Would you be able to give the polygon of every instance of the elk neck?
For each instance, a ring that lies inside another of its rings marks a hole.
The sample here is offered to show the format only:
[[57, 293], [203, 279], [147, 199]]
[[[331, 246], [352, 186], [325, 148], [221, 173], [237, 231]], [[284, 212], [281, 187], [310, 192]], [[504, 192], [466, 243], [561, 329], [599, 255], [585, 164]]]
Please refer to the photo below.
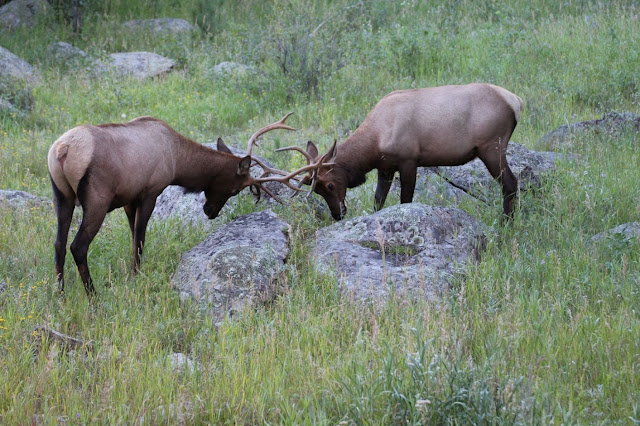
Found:
[[377, 140], [375, 136], [370, 134], [361, 128], [359, 128], [340, 145], [339, 144], [335, 162], [340, 169], [344, 170], [346, 176], [348, 188], [354, 188], [364, 183], [368, 172], [378, 167], [379, 153]]
[[223, 176], [235, 176], [238, 166], [239, 159], [231, 154], [223, 153], [185, 138], [181, 143], [181, 149], [175, 151], [176, 165], [174, 179], [171, 184], [181, 186], [191, 192], [196, 192], [201, 191], [208, 187], [211, 181], [222, 179]]

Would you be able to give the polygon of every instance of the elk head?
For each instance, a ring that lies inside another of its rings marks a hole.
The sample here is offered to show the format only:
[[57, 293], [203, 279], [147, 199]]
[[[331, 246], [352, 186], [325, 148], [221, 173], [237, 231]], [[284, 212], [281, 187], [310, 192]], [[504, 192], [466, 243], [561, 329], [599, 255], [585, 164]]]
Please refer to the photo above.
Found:
[[336, 220], [341, 220], [345, 215], [347, 211], [345, 203], [346, 193], [348, 186], [348, 173], [346, 169], [335, 163], [337, 151], [336, 140], [327, 153], [321, 156], [316, 146], [312, 141], [308, 141], [306, 151], [298, 147], [294, 146], [287, 147], [276, 150], [276, 152], [291, 150], [297, 151], [304, 155], [308, 165], [291, 173], [295, 174], [309, 172], [300, 182], [298, 186], [307, 185], [311, 186], [309, 193], [315, 192], [324, 198], [330, 210], [332, 217]]
[[[263, 190], [279, 202], [278, 197], [261, 184], [269, 182], [280, 182], [297, 191], [302, 191], [299, 187], [293, 185], [290, 180], [302, 172], [287, 173], [281, 170], [270, 168], [260, 160], [252, 155], [252, 145], [258, 145], [257, 140], [262, 134], [275, 129], [296, 130], [284, 124], [285, 120], [293, 113], [288, 113], [279, 121], [264, 127], [253, 134], [248, 142], [246, 156], [238, 159], [236, 170], [231, 170], [225, 174], [225, 182], [219, 182], [204, 191], [206, 200], [203, 209], [209, 219], [215, 219], [229, 198], [236, 195], [244, 188], [250, 187], [259, 202], [260, 196], [260, 190]], [[232, 151], [225, 145], [220, 137], [217, 142], [217, 150], [233, 155]], [[263, 169], [263, 173], [258, 178], [254, 178], [250, 173], [250, 167], [257, 165]]]

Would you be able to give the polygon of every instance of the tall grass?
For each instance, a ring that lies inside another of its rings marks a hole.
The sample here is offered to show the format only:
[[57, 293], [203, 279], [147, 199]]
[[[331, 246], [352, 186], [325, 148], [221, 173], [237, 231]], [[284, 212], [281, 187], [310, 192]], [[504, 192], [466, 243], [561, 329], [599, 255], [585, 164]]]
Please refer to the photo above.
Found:
[[[640, 421], [639, 243], [610, 238], [592, 243], [591, 237], [618, 224], [637, 220], [640, 210], [638, 133], [581, 136], [567, 151], [577, 156], [561, 161], [536, 193], [523, 193], [512, 225], [499, 227], [499, 196], [488, 205], [463, 204], [464, 208], [495, 229], [479, 264], [470, 266], [439, 301], [426, 303], [392, 299], [386, 304], [355, 305], [341, 297], [334, 281], [314, 272], [307, 247], [316, 230], [331, 223], [329, 216], [319, 217], [302, 199], [273, 209], [292, 225], [292, 242], [285, 291], [272, 305], [215, 326], [206, 315], [181, 302], [170, 283], [180, 255], [205, 237], [206, 230], [172, 221], [151, 223], [141, 274], [132, 278], [129, 272], [131, 241], [124, 213], [110, 213], [88, 256], [100, 296], [88, 303], [72, 262], [67, 262], [67, 293], [64, 299], [57, 295], [52, 262], [56, 219], [49, 205], [14, 210], [0, 205], [0, 281], [8, 287], [0, 296], [0, 423], [202, 423], [441, 424], [632, 423]], [[0, 44], [37, 66], [42, 80], [32, 91], [33, 107], [25, 113], [0, 115], [0, 188], [20, 189], [51, 197], [45, 157], [50, 144], [67, 129], [82, 123], [121, 122], [139, 115], [155, 115], [200, 143], [223, 137], [226, 142], [241, 146], [255, 129], [291, 110], [297, 133], [271, 134], [257, 151], [285, 169], [301, 165], [299, 157], [272, 155], [273, 148], [314, 140], [323, 148], [353, 131], [380, 97], [394, 89], [485, 80], [508, 88], [525, 99], [525, 111], [513, 139], [534, 149], [548, 149], [538, 138], [561, 124], [599, 117], [610, 109], [640, 113], [638, 4], [634, 2], [460, 1], [310, 1], [306, 0], [141, 2], [85, 1], [83, 32], [75, 36], [63, 16], [54, 15], [34, 29], [0, 34]], [[178, 59], [178, 71], [153, 81], [96, 79], [50, 61], [45, 50], [52, 35], [98, 57], [112, 51], [149, 50]], [[188, 19], [203, 31], [188, 38], [133, 37], [117, 27], [123, 20], [166, 16]], [[69, 352], [34, 332], [37, 323], [92, 342], [93, 350]], [[367, 185], [349, 192], [349, 216], [371, 213], [373, 173]], [[225, 77], [215, 76], [213, 67], [224, 60], [252, 65], [253, 72]], [[254, 206], [246, 193], [235, 207], [229, 207], [215, 225], [263, 206]], [[169, 367], [168, 355], [182, 352], [198, 363], [193, 371], [179, 372]], [[433, 202], [418, 192], [417, 202]], [[398, 203], [397, 193], [387, 203]]]

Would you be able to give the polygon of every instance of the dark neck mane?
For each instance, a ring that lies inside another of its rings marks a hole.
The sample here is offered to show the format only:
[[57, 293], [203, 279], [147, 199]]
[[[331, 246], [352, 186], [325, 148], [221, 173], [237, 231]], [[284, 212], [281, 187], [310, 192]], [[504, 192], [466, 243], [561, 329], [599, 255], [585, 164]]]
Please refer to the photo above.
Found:
[[353, 188], [363, 184], [366, 180], [366, 174], [370, 171], [376, 168], [375, 161], [377, 157], [377, 151], [373, 148], [377, 147], [376, 141], [370, 140], [364, 133], [357, 130], [339, 146], [335, 162], [344, 172], [347, 182], [347, 188]]

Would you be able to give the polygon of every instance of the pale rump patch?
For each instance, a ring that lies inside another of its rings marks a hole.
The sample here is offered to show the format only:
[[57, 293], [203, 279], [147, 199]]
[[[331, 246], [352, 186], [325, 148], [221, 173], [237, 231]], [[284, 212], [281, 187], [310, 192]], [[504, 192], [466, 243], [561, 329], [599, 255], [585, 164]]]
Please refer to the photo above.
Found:
[[491, 85], [492, 88], [497, 91], [500, 96], [507, 102], [514, 112], [516, 120], [516, 122], [519, 122], [521, 113], [523, 109], [523, 103], [522, 99], [518, 96], [499, 86]]
[[90, 131], [85, 126], [80, 126], [66, 132], [53, 144], [49, 151], [48, 158], [48, 164], [51, 177], [58, 189], [68, 196], [70, 196], [77, 193], [77, 188], [80, 180], [84, 175], [90, 163], [93, 153], [94, 142]]

